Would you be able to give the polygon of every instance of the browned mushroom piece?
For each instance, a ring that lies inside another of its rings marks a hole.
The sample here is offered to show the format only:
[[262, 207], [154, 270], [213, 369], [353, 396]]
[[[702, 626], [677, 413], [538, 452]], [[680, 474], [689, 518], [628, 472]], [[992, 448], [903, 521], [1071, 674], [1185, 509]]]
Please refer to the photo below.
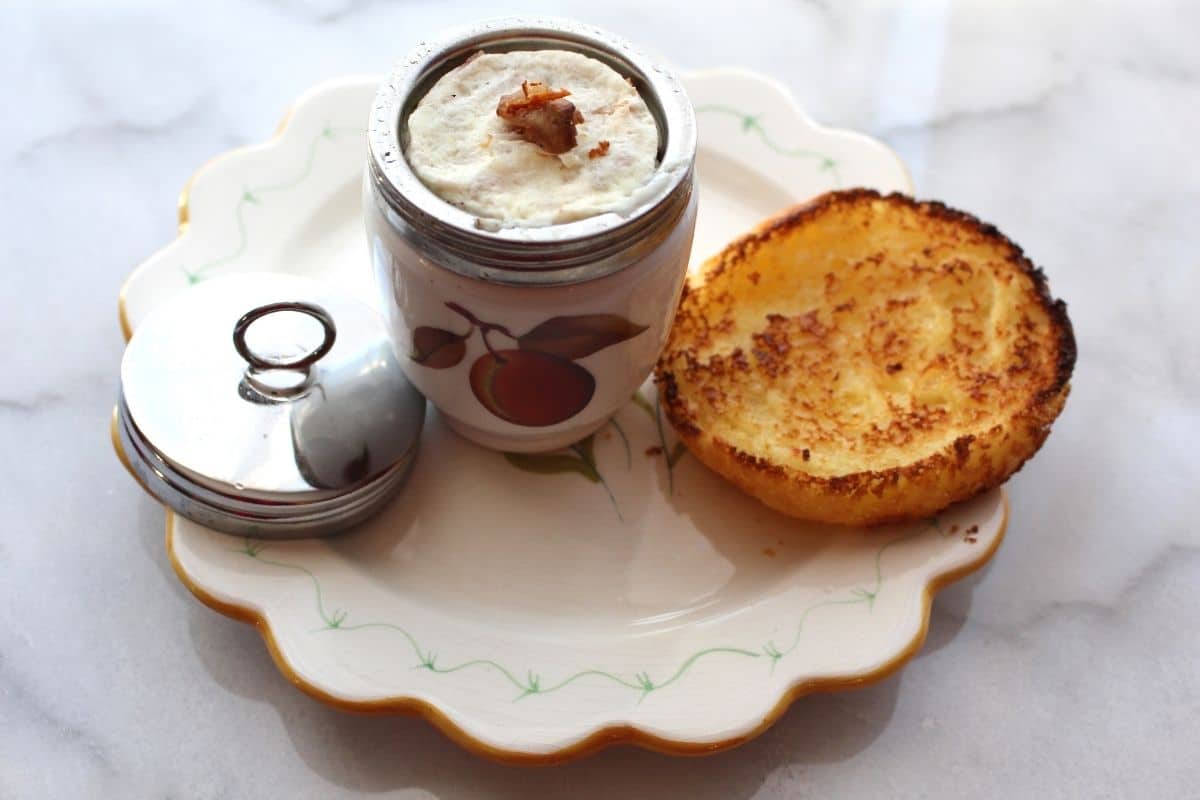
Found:
[[564, 99], [571, 93], [565, 89], [552, 90], [542, 82], [523, 81], [520, 90], [502, 96], [495, 112], [516, 132], [524, 139], [536, 145], [544, 151], [555, 155], [567, 152], [577, 145], [576, 126], [585, 120], [571, 101]]

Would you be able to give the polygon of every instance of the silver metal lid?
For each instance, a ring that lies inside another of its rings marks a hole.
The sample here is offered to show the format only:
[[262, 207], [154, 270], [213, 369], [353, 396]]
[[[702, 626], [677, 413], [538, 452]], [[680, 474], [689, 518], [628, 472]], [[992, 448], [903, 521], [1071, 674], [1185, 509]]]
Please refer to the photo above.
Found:
[[402, 373], [383, 323], [369, 306], [308, 279], [263, 272], [214, 279], [188, 290], [151, 314], [136, 331], [124, 354], [118, 433], [135, 471], [152, 494], [185, 516], [217, 529], [237, 534], [280, 538], [328, 534], [358, 522], [380, 507], [405, 478], [414, 459], [425, 412], [425, 400]]
[[[664, 64], [620, 38], [598, 28], [562, 19], [539, 17], [512, 17], [492, 20], [451, 31], [432, 42], [422, 42], [379, 87], [368, 123], [368, 180], [387, 205], [384, 213], [395, 227], [422, 235], [424, 250], [435, 254], [434, 262], [465, 277], [512, 285], [563, 285], [595, 279], [615, 272], [637, 259], [629, 250], [649, 251], [668, 232], [689, 204], [698, 137], [694, 112], [680, 81]], [[500, 52], [549, 48], [575, 51], [604, 62], [632, 82], [654, 116], [659, 132], [658, 166], [641, 193], [640, 204], [627, 215], [611, 212], [557, 225], [497, 227], [441, 199], [418, 178], [405, 157], [407, 116], [437, 79], [478, 51]]]

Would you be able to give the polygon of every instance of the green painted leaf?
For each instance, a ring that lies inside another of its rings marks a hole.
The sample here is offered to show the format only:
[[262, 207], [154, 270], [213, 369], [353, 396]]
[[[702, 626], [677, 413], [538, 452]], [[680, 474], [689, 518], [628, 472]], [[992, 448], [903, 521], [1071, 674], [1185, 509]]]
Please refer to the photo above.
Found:
[[581, 456], [588, 465], [595, 468], [596, 462], [594, 454], [594, 434], [580, 441], [576, 445]]
[[676, 442], [668, 457], [668, 461], [671, 466], [674, 466], [682, 456], [686, 454], [687, 449], [683, 442]]
[[510, 464], [517, 468], [527, 472], [539, 474], [557, 474], [576, 473], [586, 478], [591, 482], [598, 483], [600, 478], [593, 469], [581, 459], [562, 454], [541, 454], [507, 453], [503, 454]]
[[571, 360], [581, 359], [602, 349], [632, 338], [647, 330], [647, 326], [637, 325], [621, 316], [612, 314], [591, 314], [585, 315], [554, 317], [536, 326], [517, 340], [520, 349], [536, 351]]
[[632, 400], [635, 404], [649, 415], [651, 419], [655, 419], [655, 411], [653, 406], [639, 392], [632, 395]]

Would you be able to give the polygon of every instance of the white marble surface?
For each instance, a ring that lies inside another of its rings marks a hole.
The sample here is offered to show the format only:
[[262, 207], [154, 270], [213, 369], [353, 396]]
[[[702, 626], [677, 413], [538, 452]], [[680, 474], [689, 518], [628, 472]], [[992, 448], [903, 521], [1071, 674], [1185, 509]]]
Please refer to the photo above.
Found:
[[819, 121], [868, 131], [891, 144], [911, 165], [920, 194], [972, 210], [1020, 241], [1070, 305], [1081, 352], [1072, 397], [1043, 452], [1012, 481], [1013, 512], [1008, 540], [989, 570], [939, 596], [925, 650], [899, 675], [863, 691], [802, 699], [768, 734], [736, 751], [698, 761], [620, 748], [563, 768], [525, 771], [480, 761], [417, 720], [352, 717], [328, 709], [294, 691], [277, 673], [254, 631], [199, 606], [175, 580], [163, 553], [162, 513], [117, 466], [106, 433], [122, 346], [116, 320], [116, 291], [127, 270], [174, 235], [176, 193], [197, 164], [229, 147], [265, 138], [293, 95], [328, 75], [380, 71], [427, 33], [454, 23], [516, 9], [499, 4], [352, 0], [71, 4], [18, 2], [0, 10], [0, 77], [6, 111], [0, 130], [0, 252], [7, 279], [0, 300], [0, 520], [0, 797], [338, 797], [366, 793], [408, 798], [651, 797], [746, 798], [882, 796], [1196, 797], [1200, 717], [1200, 528], [1197, 524], [1200, 446], [1200, 74], [1200, 4], [1158, 2], [765, 2], [689, 4], [686, 14], [653, 2], [527, 2], [522, 8], [574, 15], [646, 42], [685, 68], [739, 63], [783, 79]]

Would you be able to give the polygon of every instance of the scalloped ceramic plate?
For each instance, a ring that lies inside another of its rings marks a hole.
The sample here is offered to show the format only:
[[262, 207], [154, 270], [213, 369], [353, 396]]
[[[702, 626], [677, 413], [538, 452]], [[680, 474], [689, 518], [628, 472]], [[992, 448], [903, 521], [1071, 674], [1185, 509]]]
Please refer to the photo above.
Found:
[[[557, 761], [621, 740], [677, 753], [709, 752], [740, 743], [765, 729], [794, 698], [808, 691], [858, 686], [891, 673], [917, 650], [925, 634], [932, 591], [983, 564], [1000, 544], [1006, 517], [1006, 497], [997, 489], [920, 524], [863, 531], [829, 530], [781, 517], [741, 494], [678, 449], [647, 386], [594, 440], [551, 461], [512, 461], [456, 437], [432, 413], [411, 483], [381, 516], [349, 534], [329, 540], [265, 543], [230, 538], [168, 514], [168, 548], [178, 576], [206, 605], [259, 626], [280, 669], [300, 688], [339, 707], [375, 711], [416, 711], [477, 752], [512, 760]], [[364, 122], [375, 80], [349, 79], [321, 85], [301, 98], [274, 141], [234, 152], [203, 167], [183, 193], [180, 238], [136, 270], [122, 291], [122, 320], [127, 335], [157, 303], [211, 276], [249, 270], [278, 270], [334, 280], [373, 301], [373, 286], [359, 214]], [[816, 127], [776, 83], [742, 71], [693, 74], [686, 82], [700, 121], [698, 172], [702, 196], [694, 262], [785, 205], [840, 185], [912, 191], [904, 166], [886, 147], [860, 135]]]

